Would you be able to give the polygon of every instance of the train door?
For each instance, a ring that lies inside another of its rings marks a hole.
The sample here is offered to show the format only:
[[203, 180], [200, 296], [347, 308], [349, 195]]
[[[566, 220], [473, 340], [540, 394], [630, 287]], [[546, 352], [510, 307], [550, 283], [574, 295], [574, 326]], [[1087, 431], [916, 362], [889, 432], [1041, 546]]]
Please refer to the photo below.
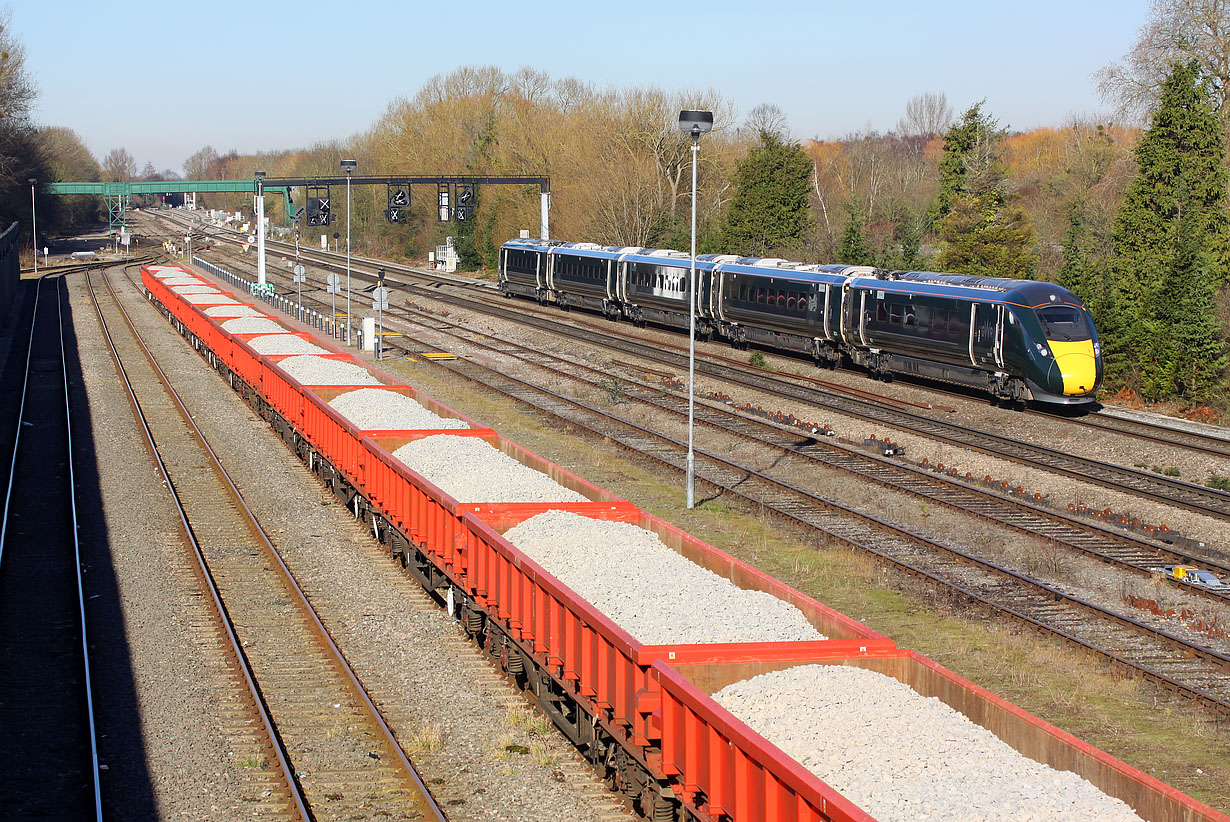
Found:
[[970, 309], [969, 353], [972, 364], [977, 367], [991, 367], [1002, 370], [1004, 363], [1003, 347], [1004, 331], [1004, 306], [981, 303], [972, 303]]

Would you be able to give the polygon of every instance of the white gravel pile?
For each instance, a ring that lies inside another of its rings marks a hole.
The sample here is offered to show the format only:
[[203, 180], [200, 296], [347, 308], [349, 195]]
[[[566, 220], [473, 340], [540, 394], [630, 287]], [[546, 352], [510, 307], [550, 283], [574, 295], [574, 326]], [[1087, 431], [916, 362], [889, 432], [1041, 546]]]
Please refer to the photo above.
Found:
[[338, 396], [329, 402], [330, 406], [360, 429], [365, 430], [414, 430], [468, 428], [467, 423], [458, 419], [441, 417], [429, 411], [414, 399], [398, 392], [385, 389], [358, 389]]
[[219, 289], [203, 284], [191, 285], [175, 286], [170, 289], [175, 293], [180, 294], [220, 293]]
[[895, 679], [872, 671], [845, 666], [806, 665], [761, 675], [729, 686], [714, 695], [716, 701], [880, 822], [1021, 822], [1043, 820], [1074, 822], [1142, 822], [1126, 803], [1106, 795], [1075, 773], [1055, 770], [1022, 755], [988, 731], [934, 697], [927, 699]]
[[322, 354], [329, 353], [327, 350], [291, 333], [282, 333], [260, 336], [247, 341], [250, 346], [260, 354], [276, 355], [285, 354]]
[[216, 318], [255, 317], [263, 317], [268, 316], [250, 306], [238, 305], [233, 306], [222, 306], [212, 307], [204, 309], [204, 313], [208, 316]]
[[303, 385], [326, 386], [359, 385], [379, 385], [379, 381], [363, 367], [349, 362], [333, 360], [311, 355], [289, 357], [279, 362], [278, 366], [290, 376]]
[[549, 511], [533, 517], [505, 532], [505, 538], [644, 644], [691, 644], [820, 640], [828, 639], [811, 625], [798, 608], [766, 592], [743, 589], [667, 547], [656, 534], [630, 523], [602, 521], [569, 512]]
[[411, 442], [397, 449], [392, 455], [458, 501], [466, 503], [533, 502], [586, 502], [588, 498], [558, 484], [547, 475], [522, 464], [480, 438], [445, 435], [435, 435]]
[[207, 284], [204, 280], [194, 276], [181, 275], [175, 276], [168, 276], [160, 280], [167, 286], [198, 285]]
[[237, 300], [219, 293], [215, 294], [186, 294], [178, 295], [185, 301], [192, 304], [221, 305], [226, 304], [238, 304]]
[[289, 331], [285, 326], [268, 318], [241, 317], [224, 321], [220, 326], [226, 331], [232, 333], [285, 333]]

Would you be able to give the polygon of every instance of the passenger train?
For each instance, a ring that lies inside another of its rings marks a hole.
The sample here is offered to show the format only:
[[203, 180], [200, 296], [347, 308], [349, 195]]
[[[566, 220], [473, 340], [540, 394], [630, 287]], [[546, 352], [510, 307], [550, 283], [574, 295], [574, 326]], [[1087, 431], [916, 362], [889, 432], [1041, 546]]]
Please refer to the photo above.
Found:
[[[1019, 404], [1032, 399], [1044, 403], [1074, 405], [1092, 402], [1103, 375], [1100, 347], [1090, 313], [1082, 301], [1068, 290], [1047, 282], [926, 272], [899, 272], [864, 266], [802, 264], [779, 259], [706, 254], [697, 256], [697, 338], [721, 337], [740, 349], [754, 344], [808, 355], [825, 368], [849, 361], [882, 379], [905, 374], [976, 388], [1003, 402]], [[504, 243], [499, 254], [499, 286], [503, 294], [600, 312], [611, 319], [687, 329], [690, 256], [679, 251], [520, 239]]]

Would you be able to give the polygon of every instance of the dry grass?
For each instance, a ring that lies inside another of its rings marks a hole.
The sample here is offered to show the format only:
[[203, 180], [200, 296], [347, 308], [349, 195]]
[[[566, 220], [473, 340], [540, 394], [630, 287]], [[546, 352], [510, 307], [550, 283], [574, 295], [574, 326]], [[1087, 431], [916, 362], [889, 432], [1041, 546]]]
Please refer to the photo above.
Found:
[[443, 742], [443, 732], [442, 727], [439, 723], [427, 722], [413, 729], [409, 737], [402, 744], [407, 754], [412, 756], [418, 754], [430, 753], [441, 749]]

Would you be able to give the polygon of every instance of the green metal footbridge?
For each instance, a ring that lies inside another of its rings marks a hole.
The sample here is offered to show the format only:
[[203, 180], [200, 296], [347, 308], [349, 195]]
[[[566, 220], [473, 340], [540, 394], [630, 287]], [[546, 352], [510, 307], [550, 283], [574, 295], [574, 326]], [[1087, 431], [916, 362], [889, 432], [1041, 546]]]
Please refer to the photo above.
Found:
[[[203, 180], [112, 182], [58, 182], [42, 184], [42, 189], [50, 194], [63, 195], [83, 194], [101, 196], [106, 204], [110, 229], [125, 223], [125, 214], [130, 205], [131, 196], [137, 194], [234, 193], [256, 194], [256, 184], [253, 179], [243, 180]], [[290, 194], [290, 186], [267, 183], [263, 186], [266, 192], [281, 191], [284, 200], [285, 214], [289, 215], [293, 212]]]

